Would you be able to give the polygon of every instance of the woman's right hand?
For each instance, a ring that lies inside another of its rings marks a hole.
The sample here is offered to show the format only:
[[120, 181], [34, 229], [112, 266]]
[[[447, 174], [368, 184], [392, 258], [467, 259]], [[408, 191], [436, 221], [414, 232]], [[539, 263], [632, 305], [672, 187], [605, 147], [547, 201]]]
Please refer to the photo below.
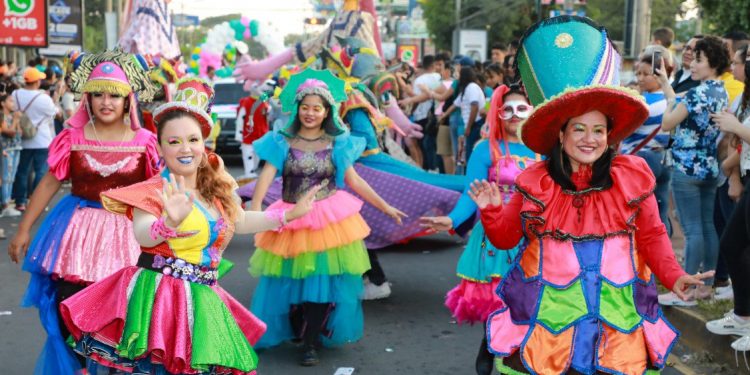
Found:
[[450, 231], [453, 227], [453, 223], [451, 218], [447, 216], [439, 216], [437, 217], [421, 217], [419, 220], [422, 227], [436, 232], [443, 231]]
[[27, 252], [30, 242], [30, 235], [28, 231], [22, 230], [19, 229], [16, 234], [11, 241], [8, 248], [8, 254], [13, 262], [17, 264], [24, 258]]
[[469, 197], [475, 202], [480, 210], [482, 210], [488, 207], [496, 207], [502, 204], [500, 192], [498, 187], [495, 183], [490, 183], [486, 180], [478, 181], [480, 180], [475, 180], [470, 185], [470, 189], [468, 192]]
[[163, 206], [167, 214], [167, 225], [173, 228], [178, 227], [190, 213], [193, 208], [193, 202], [194, 198], [191, 194], [185, 190], [185, 184], [183, 175], [175, 178], [174, 174], [170, 174], [170, 181], [163, 179], [163, 187], [161, 195]]

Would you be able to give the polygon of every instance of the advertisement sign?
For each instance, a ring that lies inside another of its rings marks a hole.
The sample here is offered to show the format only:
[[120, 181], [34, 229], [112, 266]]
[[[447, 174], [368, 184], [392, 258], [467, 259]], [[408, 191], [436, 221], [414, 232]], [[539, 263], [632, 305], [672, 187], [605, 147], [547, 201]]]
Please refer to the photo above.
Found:
[[416, 67], [419, 60], [418, 49], [417, 45], [399, 45], [397, 48], [397, 55], [401, 62], [407, 63], [413, 67]]
[[2, 0], [0, 7], [0, 45], [35, 47], [46, 47], [48, 43], [47, 36], [47, 4], [45, 0]]
[[454, 43], [458, 43], [456, 52], [454, 53], [470, 57], [476, 61], [484, 61], [487, 55], [487, 49], [488, 45], [487, 38], [487, 30], [471, 30], [463, 29], [458, 31], [457, 39], [454, 31]]
[[45, 55], [62, 55], [71, 50], [82, 50], [83, 37], [82, 10], [82, 0], [51, 0], [49, 7], [49, 48], [39, 51]]

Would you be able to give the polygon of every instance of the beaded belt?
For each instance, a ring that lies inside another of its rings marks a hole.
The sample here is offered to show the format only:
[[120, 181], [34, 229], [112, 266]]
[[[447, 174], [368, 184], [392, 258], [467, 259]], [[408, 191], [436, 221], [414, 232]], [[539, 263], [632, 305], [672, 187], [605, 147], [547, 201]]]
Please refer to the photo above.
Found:
[[190, 263], [183, 259], [146, 253], [141, 253], [137, 262], [137, 266], [155, 271], [165, 275], [195, 283], [211, 286], [215, 284], [218, 277], [218, 273], [217, 269]]

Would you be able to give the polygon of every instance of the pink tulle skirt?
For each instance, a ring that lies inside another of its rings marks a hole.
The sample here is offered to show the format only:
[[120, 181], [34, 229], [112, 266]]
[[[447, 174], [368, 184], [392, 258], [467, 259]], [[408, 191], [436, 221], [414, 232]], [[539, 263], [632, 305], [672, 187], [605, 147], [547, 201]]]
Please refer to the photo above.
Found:
[[[364, 203], [361, 200], [349, 193], [343, 190], [339, 190], [332, 195], [324, 199], [313, 202], [313, 209], [304, 216], [287, 224], [283, 229], [293, 230], [310, 229], [315, 230], [319, 230], [333, 223], [337, 223], [356, 214], [358, 215]], [[268, 207], [268, 210], [274, 209], [283, 210], [291, 210], [295, 205], [278, 199]]]
[[141, 251], [133, 233], [132, 223], [126, 216], [114, 214], [103, 209], [87, 208], [76, 209], [61, 241], [58, 258], [52, 272], [54, 276], [72, 282], [81, 282], [90, 283], [98, 281], [125, 267], [135, 265]]
[[496, 292], [497, 287], [500, 282], [501, 278], [493, 278], [491, 283], [480, 283], [464, 279], [454, 288], [447, 293], [445, 301], [446, 307], [451, 311], [452, 315], [458, 323], [468, 323], [473, 324], [479, 322], [484, 323], [491, 313], [503, 307], [503, 304]]

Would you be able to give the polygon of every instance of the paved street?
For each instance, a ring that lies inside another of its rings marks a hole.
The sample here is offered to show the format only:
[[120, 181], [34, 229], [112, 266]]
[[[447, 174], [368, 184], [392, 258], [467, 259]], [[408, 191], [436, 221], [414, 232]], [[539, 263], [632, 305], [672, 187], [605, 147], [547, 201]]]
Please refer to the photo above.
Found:
[[[459, 326], [454, 323], [443, 303], [445, 293], [456, 284], [455, 265], [460, 255], [461, 246], [456, 239], [443, 235], [436, 235], [404, 245], [388, 248], [381, 252], [380, 259], [393, 285], [393, 295], [387, 300], [365, 302], [365, 336], [360, 342], [335, 349], [324, 349], [321, 353], [321, 365], [313, 368], [302, 368], [297, 365], [298, 349], [290, 344], [260, 352], [259, 374], [281, 374], [332, 375], [341, 367], [354, 367], [356, 374], [472, 374], [482, 332], [482, 326]], [[10, 311], [12, 315], [0, 315], [0, 373], [8, 375], [31, 374], [38, 353], [43, 344], [43, 333], [35, 310], [17, 307], [28, 280], [28, 275], [9, 261], [4, 250], [0, 254], [0, 311]], [[244, 304], [248, 306], [257, 281], [247, 273], [247, 262], [253, 249], [251, 236], [239, 236], [234, 239], [224, 255], [236, 264], [234, 270], [222, 280], [222, 286]], [[11, 236], [18, 219], [0, 218], [0, 226]], [[0, 245], [5, 249], [8, 241], [0, 241]], [[675, 374], [675, 370], [669, 369], [663, 374]]]

